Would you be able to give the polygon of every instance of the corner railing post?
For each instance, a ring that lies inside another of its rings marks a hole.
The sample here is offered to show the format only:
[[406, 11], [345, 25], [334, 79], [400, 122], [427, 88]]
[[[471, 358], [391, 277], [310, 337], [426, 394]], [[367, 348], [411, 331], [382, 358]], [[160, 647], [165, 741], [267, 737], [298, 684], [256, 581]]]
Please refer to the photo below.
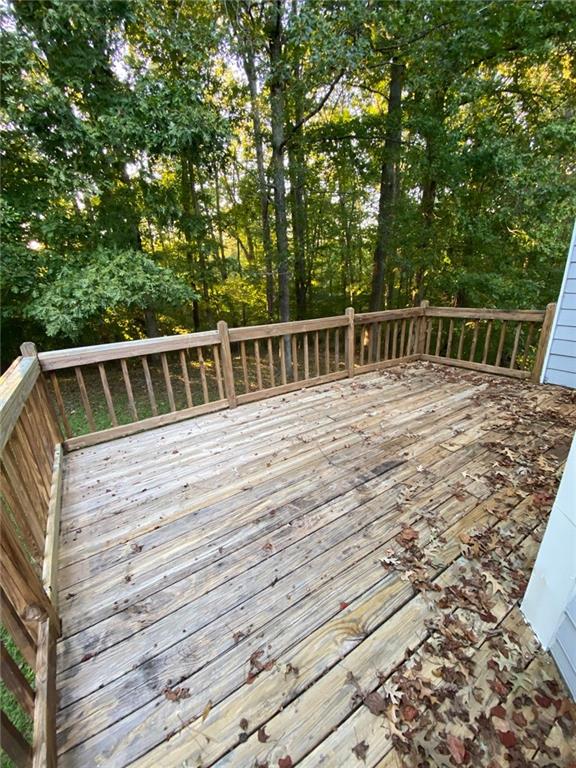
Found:
[[36, 345], [32, 342], [23, 342], [20, 347], [21, 354], [25, 357], [36, 357], [38, 355]]
[[422, 300], [420, 303], [421, 313], [418, 319], [418, 337], [416, 349], [416, 354], [422, 355], [425, 353], [426, 337], [426, 329], [427, 323], [426, 310], [429, 305], [429, 300]]
[[539, 383], [542, 373], [552, 327], [556, 311], [556, 303], [549, 303], [546, 308], [544, 317], [534, 365], [532, 372], [531, 378], [533, 382]]
[[230, 408], [237, 407], [237, 399], [235, 387], [231, 348], [228, 327], [227, 323], [222, 320], [218, 322], [217, 326], [221, 344], [221, 351], [223, 374], [225, 392]]
[[348, 319], [348, 322], [346, 338], [346, 362], [348, 377], [351, 378], [354, 376], [355, 340], [354, 311], [354, 307], [348, 307], [346, 310], [346, 315]]

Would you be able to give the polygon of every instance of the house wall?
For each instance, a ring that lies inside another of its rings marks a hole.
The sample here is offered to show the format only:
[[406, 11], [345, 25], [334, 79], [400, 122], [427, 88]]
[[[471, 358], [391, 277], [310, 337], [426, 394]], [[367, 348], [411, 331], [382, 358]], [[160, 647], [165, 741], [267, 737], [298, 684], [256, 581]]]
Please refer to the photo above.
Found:
[[568, 258], [558, 301], [556, 314], [550, 338], [550, 342], [544, 364], [542, 379], [543, 383], [558, 384], [576, 389], [576, 224], [575, 224], [568, 254]]
[[568, 684], [573, 685], [572, 692], [576, 697], [576, 597], [576, 434], [573, 440], [557, 495], [522, 604], [521, 609], [543, 646], [551, 650]]

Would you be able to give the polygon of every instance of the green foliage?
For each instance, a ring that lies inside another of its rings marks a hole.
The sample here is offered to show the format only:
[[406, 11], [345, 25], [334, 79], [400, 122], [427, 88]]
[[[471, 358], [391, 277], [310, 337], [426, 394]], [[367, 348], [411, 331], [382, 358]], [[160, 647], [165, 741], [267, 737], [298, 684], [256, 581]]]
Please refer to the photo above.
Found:
[[[425, 295], [431, 302], [540, 308], [557, 294], [576, 203], [573, 150], [576, 140], [575, 5], [568, 0], [505, 0], [495, 3], [425, 1], [377, 4], [356, 0], [284, 0], [280, 71], [271, 72], [267, 44], [271, 0], [212, 2], [157, 0], [14, 0], [1, 12], [2, 280], [3, 365], [27, 335], [43, 346], [90, 342], [207, 326], [223, 315], [232, 323], [266, 321], [265, 285], [267, 270], [253, 115], [258, 110], [261, 126], [270, 227], [274, 233], [273, 189], [270, 174], [270, 83], [278, 76], [284, 88], [291, 290], [294, 311], [296, 282], [306, 291], [306, 315], [332, 314], [352, 303], [366, 310], [370, 293], [382, 164], [385, 157], [387, 99], [392, 59], [405, 65], [398, 192], [387, 234], [386, 306], [409, 305]], [[253, 53], [257, 94], [252, 101], [240, 57]]]
[[74, 340], [87, 324], [107, 314], [127, 315], [132, 311], [152, 306], [175, 305], [190, 301], [196, 296], [190, 288], [176, 277], [172, 271], [159, 265], [139, 251], [113, 251], [99, 249], [80, 262], [64, 266], [53, 281], [44, 288], [37, 291], [29, 310], [31, 316], [43, 324], [48, 335], [63, 335]]

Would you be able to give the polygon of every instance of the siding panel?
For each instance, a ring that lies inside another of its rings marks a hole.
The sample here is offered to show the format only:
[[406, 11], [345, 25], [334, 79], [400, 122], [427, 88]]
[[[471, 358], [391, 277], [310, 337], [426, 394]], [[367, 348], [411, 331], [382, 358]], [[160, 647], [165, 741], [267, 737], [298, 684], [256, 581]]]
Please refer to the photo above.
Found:
[[572, 338], [574, 334], [571, 328], [570, 338], [563, 339], [557, 336], [552, 342], [550, 356], [555, 358], [557, 356], [569, 356], [576, 359], [576, 338]]

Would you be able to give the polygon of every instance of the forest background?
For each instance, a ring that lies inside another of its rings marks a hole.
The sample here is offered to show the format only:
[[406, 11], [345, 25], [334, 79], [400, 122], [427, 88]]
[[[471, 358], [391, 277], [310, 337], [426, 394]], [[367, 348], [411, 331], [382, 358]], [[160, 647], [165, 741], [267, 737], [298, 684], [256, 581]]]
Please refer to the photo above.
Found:
[[2, 365], [10, 363], [23, 340], [33, 340], [43, 349], [213, 328], [219, 318], [237, 325], [340, 314], [348, 305], [362, 310], [411, 306], [424, 298], [437, 305], [540, 308], [557, 296], [576, 207], [576, 4], [570, 0], [409, 0], [16, 0], [3, 4], [0, 21], [2, 68]]

